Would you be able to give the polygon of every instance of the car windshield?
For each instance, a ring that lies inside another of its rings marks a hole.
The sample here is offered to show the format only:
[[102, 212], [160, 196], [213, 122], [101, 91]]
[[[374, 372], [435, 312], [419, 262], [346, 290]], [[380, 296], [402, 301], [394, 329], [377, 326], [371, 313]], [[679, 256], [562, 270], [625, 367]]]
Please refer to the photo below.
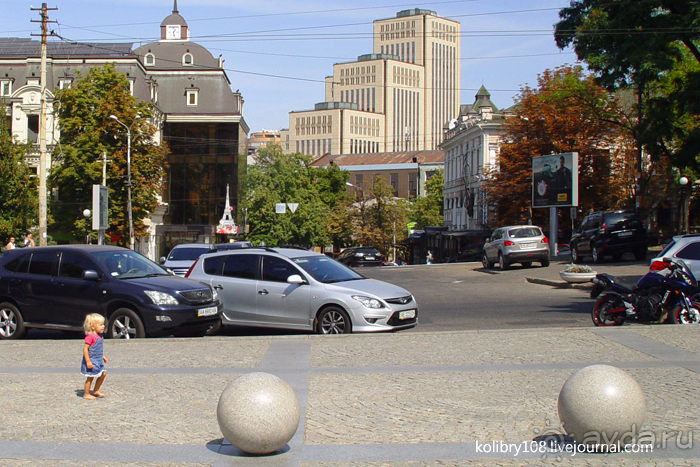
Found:
[[529, 227], [524, 228], [511, 229], [508, 233], [509, 237], [514, 238], [524, 238], [541, 236], [541, 232], [539, 228]]
[[170, 253], [167, 259], [169, 261], [184, 261], [189, 260], [193, 261], [199, 258], [204, 253], [209, 251], [209, 248], [195, 247], [184, 247], [182, 248], [174, 248]]
[[145, 257], [137, 253], [130, 250], [111, 250], [91, 253], [90, 256], [106, 270], [113, 277], [121, 279], [127, 279], [158, 275], [170, 275], [167, 271]]
[[638, 229], [643, 227], [641, 222], [635, 213], [629, 212], [631, 213], [610, 213], [605, 215], [605, 222], [608, 229]]
[[336, 261], [325, 256], [305, 256], [303, 257], [293, 258], [292, 261], [310, 275], [316, 280], [323, 283], [331, 283], [365, 279], [365, 277], [357, 273], [351, 269]]

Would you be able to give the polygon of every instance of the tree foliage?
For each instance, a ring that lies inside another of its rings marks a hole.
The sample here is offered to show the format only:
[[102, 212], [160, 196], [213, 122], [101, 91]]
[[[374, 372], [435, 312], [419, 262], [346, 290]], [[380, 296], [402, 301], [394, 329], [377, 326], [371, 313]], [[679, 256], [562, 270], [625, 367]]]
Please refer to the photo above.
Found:
[[[346, 187], [347, 173], [334, 166], [327, 168], [314, 167], [310, 165], [312, 161], [310, 157], [296, 153], [289, 155], [284, 155], [279, 145], [269, 145], [259, 150], [256, 164], [250, 167], [247, 178], [247, 218], [250, 228], [248, 239], [256, 243], [263, 241], [269, 245], [284, 245], [315, 246], [330, 245], [333, 239], [331, 228], [333, 211], [346, 197]], [[276, 213], [275, 208], [276, 203], [299, 203], [296, 212]]]
[[408, 207], [408, 216], [410, 220], [416, 222], [416, 229], [422, 229], [426, 226], [439, 226], [443, 225], [443, 218], [444, 204], [443, 189], [444, 179], [443, 170], [438, 170], [428, 179], [425, 186], [426, 196], [414, 198]]
[[31, 171], [25, 162], [25, 157], [31, 148], [31, 144], [21, 144], [14, 142], [7, 127], [4, 101], [0, 107], [0, 237], [4, 246], [5, 240], [11, 236], [18, 237], [27, 231], [38, 223], [38, 200], [37, 187]]
[[57, 91], [55, 109], [60, 131], [60, 139], [54, 155], [55, 164], [51, 172], [50, 181], [53, 186], [58, 188], [58, 201], [52, 205], [52, 212], [59, 229], [79, 237], [84, 231], [85, 221], [82, 216], [82, 210], [92, 206], [92, 184], [102, 184], [103, 152], [107, 157], [107, 185], [109, 189], [109, 208], [110, 232], [120, 236], [122, 245], [128, 243], [127, 182], [127, 130], [110, 116], [114, 115], [127, 126], [131, 125], [131, 151], [132, 215], [136, 237], [146, 234], [143, 220], [158, 206], [158, 196], [162, 193], [165, 171], [167, 148], [162, 145], [156, 145], [153, 139], [156, 129], [148, 120], [154, 116], [151, 103], [140, 101], [131, 95], [128, 81], [125, 75], [116, 71], [113, 64], [107, 64], [101, 67], [92, 67], [84, 77], [78, 77], [73, 86]]
[[601, 87], [596, 84], [592, 76], [585, 75], [581, 67], [563, 67], [553, 70], [547, 70], [538, 76], [538, 87], [534, 89], [523, 87], [512, 110], [515, 116], [507, 119], [504, 125], [505, 133], [498, 160], [498, 165], [486, 187], [489, 197], [496, 204], [498, 221], [505, 224], [531, 221], [544, 225], [549, 212], [537, 208], [530, 214], [532, 178], [532, 158], [536, 156], [572, 152], [579, 152], [579, 208], [584, 211], [621, 207], [630, 201], [634, 176], [634, 145], [624, 127], [616, 122], [624, 118], [616, 101]]
[[595, 72], [600, 83], [610, 90], [633, 88], [637, 95], [637, 115], [634, 127], [636, 139], [656, 160], [662, 157], [669, 158], [674, 166], [698, 168], [697, 156], [700, 151], [700, 57], [697, 43], [700, 38], [700, 4], [691, 0], [650, 0], [641, 2], [634, 0], [572, 0], [569, 7], [559, 11], [561, 20], [555, 27], [555, 40], [560, 49], [572, 45], [579, 59], [585, 61], [590, 69]]

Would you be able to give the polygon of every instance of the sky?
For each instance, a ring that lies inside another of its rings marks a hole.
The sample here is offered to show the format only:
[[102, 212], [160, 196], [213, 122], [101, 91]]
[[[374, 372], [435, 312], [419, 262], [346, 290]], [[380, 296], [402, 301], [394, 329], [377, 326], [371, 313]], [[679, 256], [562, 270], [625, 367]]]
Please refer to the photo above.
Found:
[[[478, 89], [483, 85], [491, 94], [492, 101], [499, 108], [511, 107], [522, 85], [537, 86], [537, 76], [545, 70], [576, 62], [576, 55], [569, 49], [561, 51], [555, 45], [552, 33], [560, 9], [569, 5], [568, 0], [454, 0], [407, 3], [403, 0], [294, 0], [178, 0], [178, 11], [190, 27], [190, 40], [206, 47], [216, 57], [222, 54], [232, 90], [240, 90], [244, 100], [243, 116], [251, 131], [287, 129], [289, 112], [313, 109], [315, 103], [324, 101], [324, 78], [332, 74], [333, 64], [354, 61], [358, 56], [372, 52], [372, 22], [377, 19], [393, 18], [401, 10], [419, 8], [435, 11], [438, 15], [461, 23], [460, 63], [461, 67], [460, 100], [461, 104], [471, 104]], [[58, 9], [49, 11], [50, 29], [69, 41], [102, 42], [133, 42], [135, 46], [159, 40], [160, 22], [172, 12], [173, 0], [55, 0], [46, 7]], [[39, 32], [39, 12], [30, 9], [42, 7], [39, 1], [5, 0], [0, 18], [0, 37], [28, 37]]]

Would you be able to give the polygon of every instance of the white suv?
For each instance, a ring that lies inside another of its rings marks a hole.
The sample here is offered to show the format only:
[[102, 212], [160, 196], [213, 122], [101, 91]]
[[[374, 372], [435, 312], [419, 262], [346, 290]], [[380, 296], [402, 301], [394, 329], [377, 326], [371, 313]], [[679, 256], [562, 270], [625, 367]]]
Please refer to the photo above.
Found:
[[[389, 331], [414, 327], [417, 323], [418, 306], [410, 292], [395, 285], [365, 277], [327, 256], [303, 249], [254, 247], [240, 250], [221, 251], [202, 255], [185, 276], [209, 285], [217, 292], [224, 307], [221, 324], [230, 325], [271, 327], [315, 331], [320, 334]], [[221, 328], [219, 324], [209, 332], [213, 334]]]
[[512, 263], [521, 263], [523, 267], [529, 267], [534, 262], [539, 262], [544, 267], [548, 267], [550, 263], [550, 249], [547, 237], [541, 231], [540, 227], [529, 225], [498, 227], [486, 241], [483, 248], [482, 261], [484, 268], [491, 268], [495, 263], [499, 263], [500, 269], [505, 271]]

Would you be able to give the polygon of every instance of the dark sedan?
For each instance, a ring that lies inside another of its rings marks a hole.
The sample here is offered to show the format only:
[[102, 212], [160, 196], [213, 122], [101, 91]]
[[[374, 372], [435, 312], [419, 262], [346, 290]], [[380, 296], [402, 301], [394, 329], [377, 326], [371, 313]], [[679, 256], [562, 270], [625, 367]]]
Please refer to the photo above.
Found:
[[222, 306], [213, 289], [198, 282], [173, 275], [143, 256], [128, 249], [110, 246], [68, 245], [6, 251], [0, 259], [0, 339], [17, 339], [22, 337], [28, 328], [39, 328], [80, 331], [85, 317], [88, 313], [101, 313], [107, 320], [106, 336], [113, 338], [136, 338], [161, 335], [203, 335], [209, 327], [220, 319]]
[[381, 266], [383, 262], [381, 253], [373, 247], [352, 247], [346, 249], [341, 252], [336, 260], [350, 267], [358, 267]]

